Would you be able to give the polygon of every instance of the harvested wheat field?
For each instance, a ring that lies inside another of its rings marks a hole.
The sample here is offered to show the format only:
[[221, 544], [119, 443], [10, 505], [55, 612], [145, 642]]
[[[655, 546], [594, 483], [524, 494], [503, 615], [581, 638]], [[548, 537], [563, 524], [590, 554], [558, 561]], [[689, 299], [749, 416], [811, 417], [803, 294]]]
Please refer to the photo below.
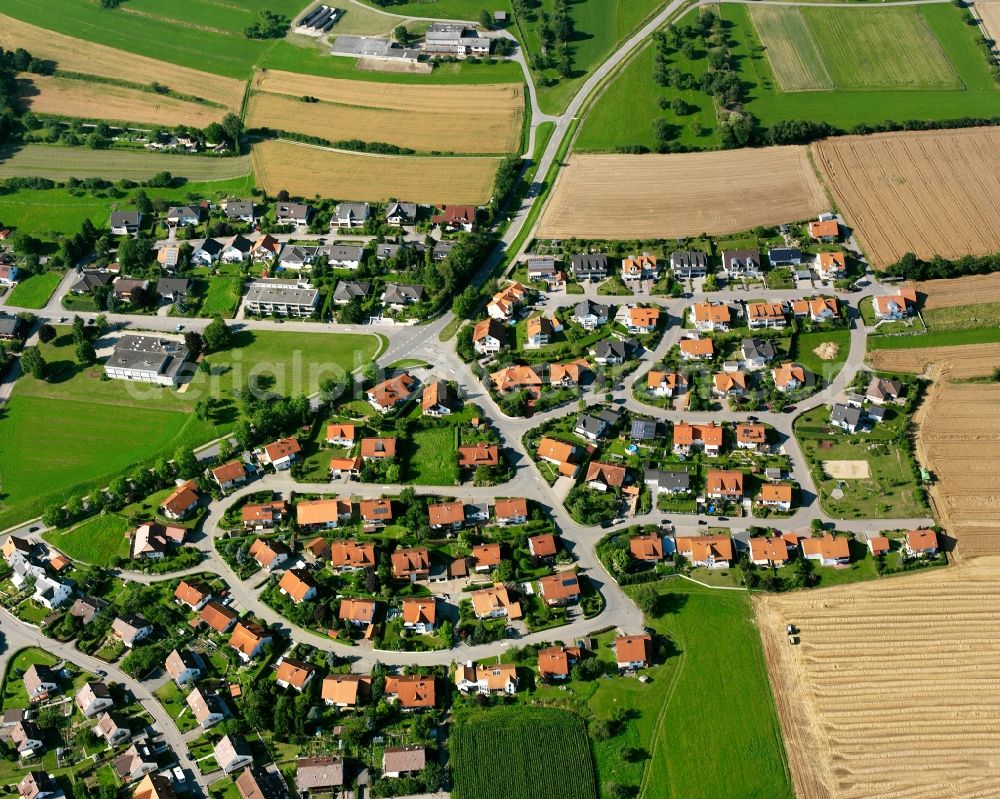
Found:
[[8, 16], [0, 15], [0, 48], [9, 49], [24, 48], [37, 57], [54, 61], [60, 70], [83, 73], [146, 84], [156, 82], [175, 91], [218, 103], [232, 110], [238, 109], [242, 100], [245, 83], [240, 81], [161, 61], [75, 38], [34, 26]]
[[573, 155], [560, 173], [550, 199], [543, 212], [538, 235], [543, 238], [648, 239], [726, 233], [812, 217], [830, 205], [809, 161], [807, 148], [787, 146], [745, 150], [663, 155]]
[[31, 111], [37, 114], [51, 114], [109, 121], [172, 126], [182, 124], [202, 128], [213, 122], [221, 121], [227, 111], [217, 106], [184, 101], [151, 92], [126, 88], [114, 85], [46, 76], [33, 76], [19, 81], [20, 95]]
[[988, 343], [941, 347], [875, 350], [867, 353], [867, 360], [875, 370], [905, 372], [916, 374], [924, 374], [932, 364], [940, 364], [947, 367], [947, 374], [952, 379], [960, 380], [989, 374], [995, 366], [1000, 366], [1000, 343]]
[[978, 0], [975, 3], [975, 10], [982, 20], [983, 26], [989, 38], [995, 41], [1000, 41], [1000, 0]]
[[[524, 110], [523, 87], [519, 84], [441, 86], [380, 83], [334, 79], [275, 71], [258, 72], [254, 79], [255, 92], [249, 105], [248, 126], [294, 131], [330, 140], [355, 139], [384, 142], [425, 152], [504, 153], [519, 150]], [[312, 96], [321, 102], [304, 104], [301, 96]]]
[[985, 254], [1000, 251], [1000, 183], [994, 177], [1000, 166], [1000, 131], [994, 128], [973, 128], [961, 130], [895, 133], [831, 138], [814, 144], [814, 158], [850, 226], [854, 228], [874, 266], [887, 266], [909, 251], [927, 259], [936, 254], [950, 258], [968, 254]]
[[[946, 362], [937, 370], [936, 379], [915, 419], [917, 427], [917, 457], [935, 474], [929, 495], [940, 522], [957, 541], [956, 553], [962, 558], [986, 554], [1000, 554], [1000, 470], [996, 467], [1000, 460], [1000, 384], [953, 382], [954, 375]], [[994, 357], [991, 363], [981, 363], [979, 373], [991, 371], [1000, 361]]]
[[[925, 572], [826, 589], [754, 596], [753, 600], [798, 799], [954, 799], [997, 796], [1000, 791], [1000, 637], [995, 633], [1000, 616], [1000, 558], [983, 558]], [[800, 628], [800, 645], [790, 646], [784, 630], [789, 623]]]
[[361, 201], [384, 201], [391, 198], [420, 203], [484, 204], [491, 198], [493, 181], [500, 159], [484, 157], [433, 157], [372, 155], [319, 148], [286, 141], [272, 140], [253, 145], [252, 160], [257, 183], [271, 196], [284, 189], [294, 196], [311, 197], [318, 195], [340, 197]]
[[1000, 302], [1000, 272], [982, 275], [975, 275], [959, 278], [924, 281], [913, 284], [918, 292], [925, 295], [923, 310], [996, 302]]

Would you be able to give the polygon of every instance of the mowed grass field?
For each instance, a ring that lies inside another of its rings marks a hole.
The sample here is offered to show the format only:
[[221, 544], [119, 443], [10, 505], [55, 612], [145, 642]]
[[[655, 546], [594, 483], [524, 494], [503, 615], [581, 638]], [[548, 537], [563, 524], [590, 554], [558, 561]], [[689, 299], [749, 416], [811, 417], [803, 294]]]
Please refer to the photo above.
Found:
[[834, 88], [834, 83], [812, 31], [799, 7], [756, 6], [751, 9], [751, 17], [782, 89], [786, 91], [819, 90]]
[[202, 128], [213, 122], [220, 122], [227, 112], [223, 107], [186, 101], [156, 93], [103, 83], [57, 77], [36, 75], [18, 81], [20, 97], [25, 106], [34, 114], [46, 114], [109, 121], [171, 126], [181, 124]]
[[597, 799], [594, 773], [585, 720], [576, 714], [561, 709], [515, 707], [479, 712], [454, 725], [450, 735], [449, 748], [457, 796], [463, 799], [532, 799], [549, 796], [571, 797], [575, 799]]
[[349, 195], [357, 200], [382, 201], [395, 198], [421, 203], [485, 204], [491, 196], [494, 177], [501, 159], [489, 157], [449, 157], [381, 156], [324, 149], [287, 141], [263, 141], [253, 146], [252, 159], [257, 183], [271, 196], [284, 189], [294, 196], [310, 197], [328, 194], [331, 186], [349, 187]]
[[[980, 46], [978, 28], [964, 24], [961, 10], [943, 2], [906, 8], [776, 8], [724, 3], [714, 7], [727, 24], [732, 58], [747, 95], [744, 107], [766, 126], [795, 120], [822, 121], [848, 131], [857, 126], [892, 121], [1000, 117], [1000, 93]], [[691, 148], [712, 148], [719, 142], [714, 98], [699, 89], [686, 89], [679, 95], [696, 110], [684, 117], [658, 107], [661, 97], [671, 101], [678, 92], [657, 86], [652, 78], [654, 50], [651, 45], [629, 61], [592, 104], [575, 145], [581, 151], [602, 152], [637, 144], [655, 149], [654, 120], [663, 119], [672, 126], [670, 140]], [[669, 55], [670, 64], [697, 82], [708, 68], [709, 52], [698, 47], [691, 60], [676, 52]], [[835, 36], [825, 29], [825, 14], [835, 15], [840, 32]], [[864, 49], [876, 34], [882, 43], [868, 52]], [[699, 12], [695, 10], [681, 18], [681, 24], [689, 24]], [[820, 61], [829, 74], [832, 89], [821, 76]], [[760, 17], [767, 18], [766, 30], [758, 34]], [[896, 21], [901, 25], [899, 37], [891, 25]], [[906, 51], [922, 42], [927, 49]], [[770, 33], [771, 41], [762, 44], [761, 36]], [[804, 29], [812, 33], [811, 42], [804, 39]], [[857, 41], [837, 36], [859, 36]]]
[[[102, 378], [103, 367], [80, 368], [75, 361], [72, 341], [67, 328], [59, 328], [59, 337], [41, 349], [53, 373], [47, 382], [25, 375], [18, 380], [10, 401], [0, 409], [0, 522], [2, 528], [40, 514], [52, 502], [106, 482], [119, 472], [162, 456], [171, 457], [178, 446], [197, 446], [229, 431], [236, 417], [233, 390], [245, 387], [252, 376], [258, 378], [260, 386], [289, 395], [315, 392], [322, 377], [346, 373], [373, 359], [380, 345], [377, 337], [299, 333], [241, 332], [231, 351], [211, 355], [212, 374], [197, 371], [186, 393]], [[202, 421], [192, 412], [196, 402], [210, 395], [222, 401], [212, 418]]]
[[943, 89], [961, 88], [962, 84], [955, 70], [919, 9], [911, 8], [872, 8], [854, 16], [855, 9], [806, 8], [802, 11], [818, 43], [837, 89], [886, 89], [890, 88]]
[[[82, 73], [146, 84], [156, 82], [173, 90], [214, 102], [234, 110], [238, 108], [243, 95], [245, 80], [236, 80], [125, 51], [79, 38], [84, 32], [70, 28], [67, 35], [5, 15], [0, 15], [0, 47], [7, 49], [25, 48], [34, 56], [55, 61], [60, 70]], [[41, 24], [55, 24], [52, 20], [45, 18]]]
[[34, 309], [43, 308], [47, 303], [49, 298], [62, 279], [63, 273], [54, 271], [31, 275], [19, 282], [10, 293], [5, 304], [12, 306]]
[[[104, 226], [114, 205], [120, 207], [128, 204], [129, 193], [112, 189], [98, 193], [77, 189], [22, 190], [6, 192], [0, 191], [0, 219], [6, 225], [37, 236], [53, 238], [59, 235], [76, 233], [86, 218], [98, 225]], [[189, 182], [178, 188], [145, 190], [150, 199], [162, 199], [172, 203], [189, 202], [207, 198], [220, 199], [233, 195], [247, 195], [254, 187], [252, 175], [225, 181]], [[70, 152], [83, 154], [83, 150], [74, 147]], [[0, 164], [0, 174], [9, 161]], [[182, 158], [186, 156], [168, 156]]]
[[59, 549], [73, 560], [100, 566], [109, 566], [115, 558], [127, 558], [129, 554], [129, 538], [130, 526], [123, 516], [112, 514], [92, 518], [69, 530], [48, 532], [44, 536], [45, 540]]
[[[28, 144], [20, 147], [8, 155], [9, 151], [0, 152], [0, 178], [17, 177], [44, 177], [59, 181], [73, 176], [77, 178], [96, 177], [111, 180], [128, 179], [136, 181], [146, 180], [163, 171], [183, 176], [193, 181], [226, 181], [244, 178], [250, 174], [250, 157], [212, 158], [171, 154], [122, 151], [101, 151], [78, 147], [62, 147], [55, 145]], [[1, 208], [4, 195], [0, 195]]]
[[[247, 116], [247, 126], [299, 132], [333, 141], [347, 139], [384, 142], [425, 152], [436, 151], [463, 153], [508, 153], [519, 149], [524, 112], [522, 84], [451, 86], [424, 86], [409, 84], [368, 84], [345, 80], [304, 76], [276, 70], [257, 73]], [[301, 96], [310, 96], [322, 101], [303, 105]]]

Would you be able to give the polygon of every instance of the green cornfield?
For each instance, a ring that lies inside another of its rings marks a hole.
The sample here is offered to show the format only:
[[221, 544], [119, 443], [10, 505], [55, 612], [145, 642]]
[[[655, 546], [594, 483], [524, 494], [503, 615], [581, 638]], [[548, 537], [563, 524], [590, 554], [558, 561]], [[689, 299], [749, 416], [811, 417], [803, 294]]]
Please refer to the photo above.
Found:
[[548, 796], [570, 799], [596, 799], [595, 774], [584, 720], [571, 712], [548, 708], [501, 708], [476, 714], [456, 725], [450, 737], [450, 759], [454, 781], [453, 797], [460, 799], [535, 799]]

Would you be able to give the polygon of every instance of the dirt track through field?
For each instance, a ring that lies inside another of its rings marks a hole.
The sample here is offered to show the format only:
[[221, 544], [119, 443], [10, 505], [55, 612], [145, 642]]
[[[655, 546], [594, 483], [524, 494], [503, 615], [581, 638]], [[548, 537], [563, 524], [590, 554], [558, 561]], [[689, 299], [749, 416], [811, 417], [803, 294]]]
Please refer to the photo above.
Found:
[[[519, 149], [524, 109], [523, 88], [518, 84], [459, 86], [435, 86], [353, 81], [301, 75], [277, 71], [264, 71], [254, 77], [255, 93], [251, 100], [248, 113], [248, 125], [303, 133], [333, 141], [349, 139], [384, 142], [425, 152], [486, 153], [509, 153]], [[303, 96], [315, 98], [321, 102], [302, 103]]]
[[[1000, 788], [1000, 640], [995, 631], [1000, 618], [1000, 558], [980, 558], [951, 567], [834, 588], [754, 596], [754, 604], [798, 799], [978, 799], [997, 796]], [[800, 645], [789, 645], [784, 631], [788, 623], [799, 627]]]
[[985, 254], [1000, 251], [1000, 182], [994, 178], [1000, 167], [1000, 131], [994, 128], [975, 128], [959, 130], [897, 133], [829, 138], [813, 145], [814, 158], [848, 222], [854, 229], [874, 266], [885, 267], [910, 250], [925, 259], [937, 254], [950, 258], [968, 254]]
[[156, 82], [173, 90], [222, 104], [232, 110], [238, 109], [242, 99], [245, 83], [240, 81], [168, 63], [64, 35], [28, 24], [8, 16], [0, 15], [0, 47], [7, 49], [26, 48], [33, 56], [55, 61], [58, 69], [148, 84]]
[[31, 111], [37, 114], [52, 114], [109, 121], [172, 126], [182, 124], [202, 128], [213, 122], [220, 122], [227, 111], [216, 106], [193, 103], [154, 93], [100, 83], [38, 75], [18, 80], [21, 97]]
[[295, 196], [311, 197], [333, 193], [347, 199], [362, 201], [384, 201], [391, 198], [428, 204], [438, 203], [483, 204], [490, 198], [494, 178], [500, 159], [483, 157], [435, 157], [381, 156], [328, 150], [279, 140], [270, 140], [253, 145], [252, 158], [257, 184], [273, 196], [283, 188]]

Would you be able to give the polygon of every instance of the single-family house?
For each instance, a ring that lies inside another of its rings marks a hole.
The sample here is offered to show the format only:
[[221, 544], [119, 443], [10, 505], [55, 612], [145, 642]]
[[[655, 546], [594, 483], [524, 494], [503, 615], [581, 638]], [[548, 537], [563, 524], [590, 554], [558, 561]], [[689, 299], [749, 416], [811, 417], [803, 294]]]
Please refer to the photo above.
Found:
[[247, 478], [247, 473], [246, 468], [243, 462], [239, 460], [234, 460], [212, 469], [211, 473], [213, 481], [217, 484], [222, 491], [225, 492], [245, 483]]
[[936, 557], [938, 553], [938, 543], [936, 531], [929, 529], [907, 531], [903, 545], [903, 550], [906, 555], [912, 558], [923, 557]]
[[299, 459], [301, 448], [297, 439], [290, 437], [270, 443], [263, 448], [260, 460], [265, 464], [270, 464], [278, 471], [287, 470]]
[[841, 251], [834, 252], [821, 252], [816, 255], [815, 264], [817, 272], [820, 278], [824, 280], [838, 280], [843, 278], [846, 274], [846, 263], [845, 254]]
[[303, 691], [315, 674], [316, 669], [308, 663], [287, 657], [281, 657], [276, 670], [276, 682], [279, 687], [286, 689], [290, 687], [299, 692]]
[[574, 309], [573, 319], [580, 325], [588, 330], [593, 330], [597, 327], [606, 323], [609, 318], [609, 309], [607, 305], [602, 304], [586, 299], [577, 304]]
[[409, 400], [417, 383], [416, 379], [407, 372], [403, 372], [376, 385], [366, 392], [366, 397], [370, 405], [382, 414], [386, 414], [394, 410]]
[[538, 672], [541, 679], [546, 682], [566, 680], [570, 675], [572, 667], [582, 658], [582, 652], [579, 647], [551, 646], [538, 651]]
[[760, 251], [755, 250], [742, 249], [723, 251], [722, 256], [723, 273], [729, 278], [758, 277], [761, 273]]
[[747, 395], [749, 388], [747, 375], [738, 371], [736, 372], [723, 372], [714, 374], [712, 392], [715, 397], [732, 398], [743, 397]]
[[307, 227], [312, 210], [310, 206], [304, 203], [288, 202], [277, 202], [275, 209], [275, 220], [277, 225], [291, 225], [297, 227]]
[[336, 795], [344, 783], [344, 763], [342, 758], [330, 756], [299, 757], [296, 766], [295, 784], [299, 795], [304, 796], [315, 794], [325, 794]]
[[891, 545], [889, 539], [883, 535], [875, 535], [867, 539], [867, 545], [873, 557], [878, 557], [883, 556], [889, 553], [891, 549]]
[[326, 705], [346, 709], [355, 709], [370, 693], [372, 679], [371, 675], [347, 674], [329, 674], [324, 678], [321, 689], [321, 697]]
[[750, 338], [742, 340], [741, 347], [741, 355], [746, 369], [753, 371], [763, 368], [778, 355], [773, 342], [765, 339]]
[[524, 524], [528, 518], [528, 507], [527, 500], [521, 496], [517, 498], [497, 499], [495, 503], [494, 514], [497, 523], [501, 526], [517, 525]]
[[548, 606], [561, 606], [578, 602], [581, 592], [579, 581], [575, 573], [567, 572], [555, 574], [540, 578], [538, 584], [541, 596]]
[[436, 602], [435, 597], [429, 598], [404, 598], [402, 602], [402, 616], [404, 628], [420, 634], [432, 634], [436, 624]]
[[472, 547], [471, 555], [472, 557], [474, 570], [478, 573], [488, 573], [500, 566], [502, 559], [501, 547], [499, 543], [483, 543]]
[[746, 304], [747, 323], [750, 329], [779, 329], [787, 326], [783, 306], [779, 303], [754, 302]]
[[835, 536], [828, 532], [820, 537], [805, 538], [801, 539], [800, 544], [803, 557], [810, 560], [818, 560], [822, 566], [842, 565], [850, 562], [850, 553], [849, 538], [845, 536]]
[[317, 252], [317, 259], [325, 258], [328, 265], [332, 267], [347, 269], [359, 269], [364, 255], [364, 245], [348, 245], [331, 243], [319, 248]]
[[655, 307], [647, 307], [631, 306], [626, 308], [626, 327], [629, 333], [635, 335], [655, 332], [660, 318], [660, 309]]
[[204, 662], [199, 653], [189, 650], [181, 650], [174, 648], [168, 656], [165, 662], [165, 667], [168, 674], [178, 686], [182, 686], [199, 678], [206, 671]]
[[191, 248], [190, 263], [197, 265], [210, 265], [214, 263], [219, 259], [224, 248], [222, 243], [213, 238], [207, 238], [203, 240], [191, 241], [190, 244]]
[[366, 437], [361, 440], [360, 451], [360, 456], [363, 461], [368, 460], [374, 460], [378, 461], [395, 459], [397, 451], [397, 439], [384, 437]]
[[637, 340], [631, 338], [623, 339], [613, 337], [599, 340], [589, 352], [596, 363], [603, 365], [615, 365], [624, 363], [638, 348]]
[[644, 481], [655, 494], [682, 495], [690, 492], [691, 475], [686, 471], [671, 471], [646, 468], [644, 472]]
[[367, 525], [383, 525], [393, 520], [393, 513], [390, 499], [381, 498], [380, 499], [362, 500], [359, 505], [360, 515], [363, 522]]
[[175, 488], [161, 503], [160, 508], [164, 516], [170, 519], [182, 519], [190, 513], [197, 507], [200, 497], [197, 488], [197, 483], [193, 480], [188, 480]]
[[199, 622], [206, 625], [218, 633], [226, 633], [235, 625], [238, 619], [238, 614], [230, 608], [215, 600], [210, 600], [201, 611], [199, 615]]
[[382, 766], [382, 773], [384, 778], [396, 778], [419, 775], [426, 766], [426, 752], [425, 747], [418, 745], [408, 745], [406, 746], [390, 746], [383, 749]]
[[235, 650], [240, 658], [245, 662], [250, 661], [259, 656], [266, 646], [272, 642], [273, 638], [268, 630], [255, 622], [245, 620], [237, 623], [229, 640], [229, 646]]
[[839, 222], [834, 218], [821, 219], [810, 222], [808, 228], [810, 238], [815, 241], [829, 242], [836, 241], [839, 236]]
[[299, 528], [304, 531], [311, 531], [337, 528], [342, 522], [351, 520], [353, 510], [351, 501], [334, 497], [330, 497], [314, 500], [306, 500], [299, 502], [296, 506], [296, 522]]
[[692, 449], [700, 448], [709, 456], [713, 457], [720, 454], [723, 446], [723, 427], [713, 422], [705, 424], [691, 424], [679, 422], [673, 425], [673, 453], [679, 455], [688, 455]]
[[133, 613], [127, 613], [115, 618], [111, 628], [114, 636], [129, 648], [151, 635], [154, 629], [152, 624], [141, 615]]
[[47, 699], [59, 690], [58, 678], [55, 673], [47, 666], [40, 664], [32, 664], [25, 672], [22, 678], [23, 684], [29, 699], [33, 703]]
[[539, 389], [544, 383], [540, 367], [527, 365], [513, 365], [497, 371], [490, 374], [490, 378], [498, 392], [505, 392], [523, 389]]
[[279, 589], [282, 594], [289, 597], [296, 605], [314, 598], [318, 591], [318, 585], [307, 570], [295, 568], [291, 568], [284, 572], [278, 584]]
[[768, 260], [772, 266], [797, 266], [801, 264], [802, 260], [802, 254], [800, 249], [796, 247], [779, 247], [769, 249], [768, 254]]
[[221, 204], [221, 206], [226, 217], [231, 221], [240, 221], [253, 225], [256, 221], [257, 217], [254, 205], [252, 201], [244, 201], [232, 199], [228, 199]]
[[700, 536], [678, 536], [675, 540], [678, 553], [685, 557], [694, 567], [719, 568], [729, 568], [735, 559], [733, 544], [731, 538], [725, 535], [704, 535]]
[[529, 553], [535, 560], [549, 560], [555, 557], [558, 552], [558, 545], [556, 536], [552, 534], [547, 533], [528, 537], [528, 543]]
[[281, 567], [289, 558], [291, 553], [287, 545], [279, 541], [257, 538], [252, 543], [249, 550], [249, 555], [265, 570], [272, 572]]
[[788, 483], [780, 483], [768, 482], [761, 485], [760, 503], [766, 507], [785, 512], [791, 509], [793, 498], [793, 486]]
[[195, 720], [204, 730], [224, 720], [227, 709], [220, 697], [216, 694], [205, 691], [196, 686], [186, 698], [186, 702]]
[[641, 635], [619, 636], [615, 638], [615, 657], [618, 668], [623, 671], [631, 671], [649, 666], [652, 662], [652, 637], [646, 633]]
[[728, 331], [731, 325], [732, 315], [729, 306], [724, 303], [703, 302], [691, 305], [690, 318], [691, 322], [697, 330], [705, 332], [716, 331]]
[[243, 528], [255, 530], [271, 529], [283, 522], [288, 517], [288, 503], [284, 500], [274, 500], [264, 503], [257, 503], [245, 505], [241, 510], [241, 517]]
[[664, 550], [662, 538], [658, 534], [635, 535], [629, 539], [629, 549], [632, 556], [635, 560], [645, 563], [655, 564], [661, 562], [664, 558]]
[[883, 295], [874, 297], [873, 306], [876, 319], [880, 321], [900, 320], [915, 313], [917, 304], [917, 295], [915, 290], [910, 288], [901, 288], [896, 295], [887, 296]]
[[749, 557], [752, 563], [758, 566], [767, 566], [780, 567], [786, 565], [790, 559], [787, 541], [781, 537], [777, 536], [770, 538], [762, 536], [754, 536], [749, 538]]
[[131, 210], [127, 211], [116, 211], [111, 213], [110, 218], [109, 225], [112, 235], [119, 236], [134, 236], [137, 234], [142, 222], [142, 214], [137, 210]]
[[477, 323], [473, 331], [473, 346], [478, 355], [490, 355], [498, 353], [505, 343], [506, 335], [503, 325], [497, 320], [493, 318], [488, 318]]
[[330, 224], [330, 228], [339, 227], [352, 228], [364, 226], [370, 215], [370, 207], [368, 203], [349, 203], [345, 202], [337, 205], [334, 213], [331, 218]]
[[589, 462], [585, 480], [589, 488], [603, 492], [616, 488], [621, 489], [625, 484], [627, 472], [624, 466], [596, 461]]
[[473, 591], [470, 596], [475, 614], [479, 619], [485, 619], [505, 617], [512, 620], [520, 619], [522, 615], [521, 604], [512, 598], [507, 587], [501, 583], [496, 583], [489, 587]]
[[172, 206], [167, 210], [166, 220], [168, 227], [174, 227], [193, 226], [200, 223], [202, 216], [202, 210], [200, 206]]
[[444, 205], [432, 217], [430, 222], [434, 225], [440, 225], [445, 231], [460, 231], [471, 232], [475, 229], [476, 223], [477, 210], [475, 206], [461, 205]]
[[708, 267], [708, 258], [704, 251], [676, 251], [671, 253], [670, 260], [670, 266], [675, 278], [681, 280], [706, 277]]
[[15, 724], [10, 735], [10, 740], [21, 759], [26, 759], [34, 756], [44, 748], [44, 735], [33, 721], [23, 720]]
[[461, 470], [474, 470], [480, 467], [494, 468], [500, 465], [500, 453], [499, 446], [495, 444], [490, 444], [476, 443], [478, 444], [461, 445], [458, 449], [458, 465]]
[[376, 611], [376, 603], [375, 599], [351, 598], [346, 598], [341, 599], [337, 617], [357, 627], [367, 627], [373, 623]]
[[678, 345], [680, 355], [683, 360], [711, 360], [714, 356], [714, 346], [712, 340], [708, 338], [683, 338]]
[[440, 417], [451, 414], [457, 405], [454, 393], [449, 383], [441, 380], [431, 380], [423, 389], [421, 399], [422, 416]]
[[583, 253], [571, 255], [571, 266], [573, 274], [577, 281], [601, 282], [608, 277], [608, 255], [597, 253]]
[[862, 408], [852, 405], [847, 405], [840, 403], [834, 403], [831, 409], [830, 420], [830, 424], [851, 433], [855, 433], [862, 425], [865, 415]]
[[256, 239], [251, 247], [250, 256], [252, 261], [256, 263], [272, 262], [280, 251], [282, 247], [281, 243], [275, 238], [269, 234], [265, 234]]
[[687, 390], [688, 381], [686, 376], [678, 372], [667, 372], [656, 370], [651, 370], [647, 375], [647, 392], [657, 397], [670, 398]]
[[385, 696], [388, 701], [397, 703], [404, 712], [433, 708], [436, 704], [435, 680], [433, 676], [424, 676], [417, 674], [410, 675], [390, 676], [385, 679]]
[[807, 372], [801, 365], [787, 362], [771, 370], [771, 375], [776, 388], [780, 392], [787, 392], [796, 390], [806, 385], [807, 376]]
[[74, 700], [77, 707], [85, 717], [90, 718], [112, 707], [114, 703], [109, 688], [103, 681], [87, 681], [76, 695]]
[[391, 556], [391, 569], [392, 575], [395, 579], [406, 580], [413, 582], [428, 576], [430, 567], [430, 559], [428, 549], [424, 547], [398, 548]]
[[224, 263], [233, 264], [246, 262], [249, 258], [254, 246], [254, 242], [240, 233], [222, 241], [222, 251], [220, 255], [220, 260]]
[[659, 273], [657, 256], [647, 253], [641, 255], [627, 257], [623, 259], [621, 267], [621, 277], [624, 282], [656, 279]]
[[874, 404], [881, 406], [888, 402], [897, 402], [903, 394], [903, 385], [899, 380], [874, 377], [868, 384], [865, 394], [865, 399]]
[[459, 692], [466, 694], [475, 693], [483, 695], [500, 694], [512, 694], [516, 693], [518, 682], [515, 663], [476, 664], [472, 660], [463, 664], [459, 664], [456, 669], [455, 680], [455, 685]]
[[417, 221], [418, 209], [417, 205], [413, 203], [402, 203], [393, 201], [387, 204], [386, 213], [386, 220], [389, 225], [395, 227], [412, 226]]
[[763, 424], [753, 423], [739, 423], [735, 425], [735, 440], [738, 449], [746, 449], [757, 452], [764, 451], [767, 447], [767, 433], [766, 428]]
[[705, 496], [710, 499], [723, 500], [736, 503], [742, 500], [744, 492], [744, 473], [733, 470], [709, 470], [706, 475], [706, 481]]
[[241, 736], [235, 735], [227, 735], [215, 744], [213, 752], [216, 761], [226, 775], [254, 764], [251, 750], [245, 739]]

